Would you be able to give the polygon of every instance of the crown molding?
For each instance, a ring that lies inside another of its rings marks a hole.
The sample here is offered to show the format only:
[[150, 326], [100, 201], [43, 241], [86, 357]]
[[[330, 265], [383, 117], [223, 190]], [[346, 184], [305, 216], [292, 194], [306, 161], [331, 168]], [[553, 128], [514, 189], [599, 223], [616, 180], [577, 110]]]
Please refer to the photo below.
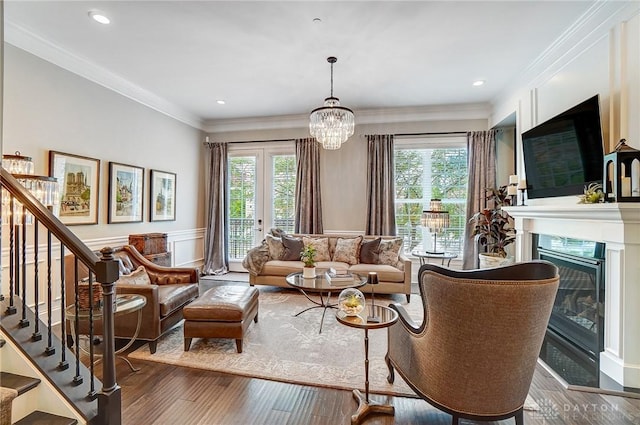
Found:
[[531, 63], [516, 79], [506, 86], [504, 90], [495, 97], [492, 104], [498, 104], [523, 87], [537, 87], [550, 78], [561, 69], [576, 58], [582, 52], [604, 37], [608, 37], [610, 29], [622, 22], [640, 13], [640, 1], [627, 1], [605, 0], [596, 2], [537, 57]]
[[201, 118], [133, 83], [116, 74], [41, 37], [14, 23], [7, 21], [5, 25], [5, 41], [10, 44], [82, 77], [179, 121], [198, 129], [202, 129], [203, 123]]
[[[471, 104], [458, 104], [427, 106], [361, 110], [354, 110], [356, 125], [432, 121], [459, 120], [488, 119], [491, 113], [491, 105], [487, 103], [475, 103]], [[304, 114], [293, 115], [262, 117], [216, 120], [208, 120], [204, 122], [204, 131], [208, 133], [219, 133], [239, 131], [272, 130], [306, 128], [309, 124], [309, 114]]]

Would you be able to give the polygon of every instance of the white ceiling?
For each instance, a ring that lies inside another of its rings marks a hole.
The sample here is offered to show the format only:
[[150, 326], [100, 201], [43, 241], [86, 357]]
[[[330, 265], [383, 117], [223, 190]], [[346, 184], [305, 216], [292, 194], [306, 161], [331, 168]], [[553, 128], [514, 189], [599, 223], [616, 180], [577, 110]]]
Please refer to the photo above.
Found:
[[[7, 0], [5, 4], [6, 41], [24, 48], [40, 43], [53, 56], [65, 57], [94, 76], [93, 80], [116, 81], [126, 90], [155, 99], [164, 109], [178, 111], [202, 121], [304, 114], [321, 105], [330, 92], [330, 67], [326, 60], [329, 55], [339, 58], [334, 67], [334, 95], [340, 98], [342, 105], [357, 110], [491, 102], [593, 6], [593, 1], [292, 1], [28, 1]], [[96, 24], [87, 17], [90, 10], [100, 10], [110, 17], [111, 25]], [[483, 87], [473, 87], [472, 82], [479, 79], [487, 81]], [[217, 105], [217, 99], [225, 99], [226, 105]]]

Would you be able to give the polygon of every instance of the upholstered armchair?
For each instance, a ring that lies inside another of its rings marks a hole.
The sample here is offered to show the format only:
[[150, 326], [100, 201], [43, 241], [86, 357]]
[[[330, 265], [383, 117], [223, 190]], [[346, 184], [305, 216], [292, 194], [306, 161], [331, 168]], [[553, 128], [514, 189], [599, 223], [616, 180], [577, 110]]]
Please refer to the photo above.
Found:
[[501, 420], [515, 416], [516, 424], [523, 425], [523, 408], [532, 379], [559, 283], [559, 278], [556, 266], [543, 260], [490, 269], [463, 271], [452, 270], [430, 264], [423, 265], [419, 271], [419, 287], [423, 302], [424, 318], [421, 323], [414, 322], [400, 304], [391, 305], [399, 314], [399, 321], [388, 329], [388, 351], [385, 359], [389, 368], [389, 382], [394, 382], [394, 369], [418, 395], [434, 406], [452, 415], [452, 424], [458, 424], [460, 418], [485, 421]]
[[[160, 266], [153, 263], [144, 257], [132, 245], [125, 245], [114, 249], [114, 256], [119, 262], [121, 277], [116, 283], [116, 294], [138, 294], [146, 297], [146, 304], [142, 310], [141, 324], [137, 339], [149, 341], [150, 353], [155, 353], [157, 346], [157, 340], [167, 331], [172, 328], [183, 319], [182, 308], [198, 296], [199, 272], [197, 268], [181, 268]], [[75, 257], [68, 254], [65, 258], [65, 281], [66, 305], [73, 304], [75, 296]], [[114, 329], [116, 338], [126, 339], [133, 336], [138, 322], [126, 316], [116, 316]], [[131, 275], [140, 274], [136, 270], [142, 265], [146, 273], [144, 282], [123, 279], [122, 275]], [[79, 280], [86, 278], [89, 270], [83, 264], [79, 263], [77, 276]], [[102, 327], [101, 321], [96, 321], [94, 328], [96, 334], [100, 334]], [[80, 333], [86, 332], [86, 323], [80, 323]]]

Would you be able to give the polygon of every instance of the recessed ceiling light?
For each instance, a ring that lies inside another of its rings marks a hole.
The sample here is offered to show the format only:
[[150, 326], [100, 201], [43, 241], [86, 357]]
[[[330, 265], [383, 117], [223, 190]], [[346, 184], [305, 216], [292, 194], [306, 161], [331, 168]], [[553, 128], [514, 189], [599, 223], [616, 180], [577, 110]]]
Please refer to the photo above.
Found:
[[220, 105], [223, 105], [227, 103], [223, 100], [217, 100], [216, 103]]
[[473, 86], [480, 86], [484, 85], [485, 81], [483, 80], [477, 80], [472, 83]]
[[322, 19], [318, 17], [317, 17], [313, 19], [313, 23], [314, 23], [318, 24], [322, 22]]
[[97, 11], [91, 11], [88, 13], [91, 18], [97, 22], [105, 25], [110, 23], [110, 19], [102, 13]]

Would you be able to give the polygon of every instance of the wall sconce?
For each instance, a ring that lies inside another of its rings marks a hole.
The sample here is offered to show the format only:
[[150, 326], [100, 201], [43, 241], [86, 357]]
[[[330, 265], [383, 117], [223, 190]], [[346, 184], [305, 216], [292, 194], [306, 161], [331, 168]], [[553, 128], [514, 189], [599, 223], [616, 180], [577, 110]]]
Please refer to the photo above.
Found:
[[605, 192], [605, 202], [640, 202], [640, 150], [633, 149], [626, 144], [626, 140], [622, 138], [615, 148], [614, 151], [604, 156], [603, 188]]
[[434, 235], [434, 243], [432, 252], [425, 250], [425, 252], [439, 254], [441, 254], [445, 251], [437, 251], [437, 234], [449, 226], [449, 212], [442, 210], [442, 204], [440, 199], [431, 199], [430, 204], [430, 210], [423, 211], [421, 221], [422, 226], [428, 228]]

